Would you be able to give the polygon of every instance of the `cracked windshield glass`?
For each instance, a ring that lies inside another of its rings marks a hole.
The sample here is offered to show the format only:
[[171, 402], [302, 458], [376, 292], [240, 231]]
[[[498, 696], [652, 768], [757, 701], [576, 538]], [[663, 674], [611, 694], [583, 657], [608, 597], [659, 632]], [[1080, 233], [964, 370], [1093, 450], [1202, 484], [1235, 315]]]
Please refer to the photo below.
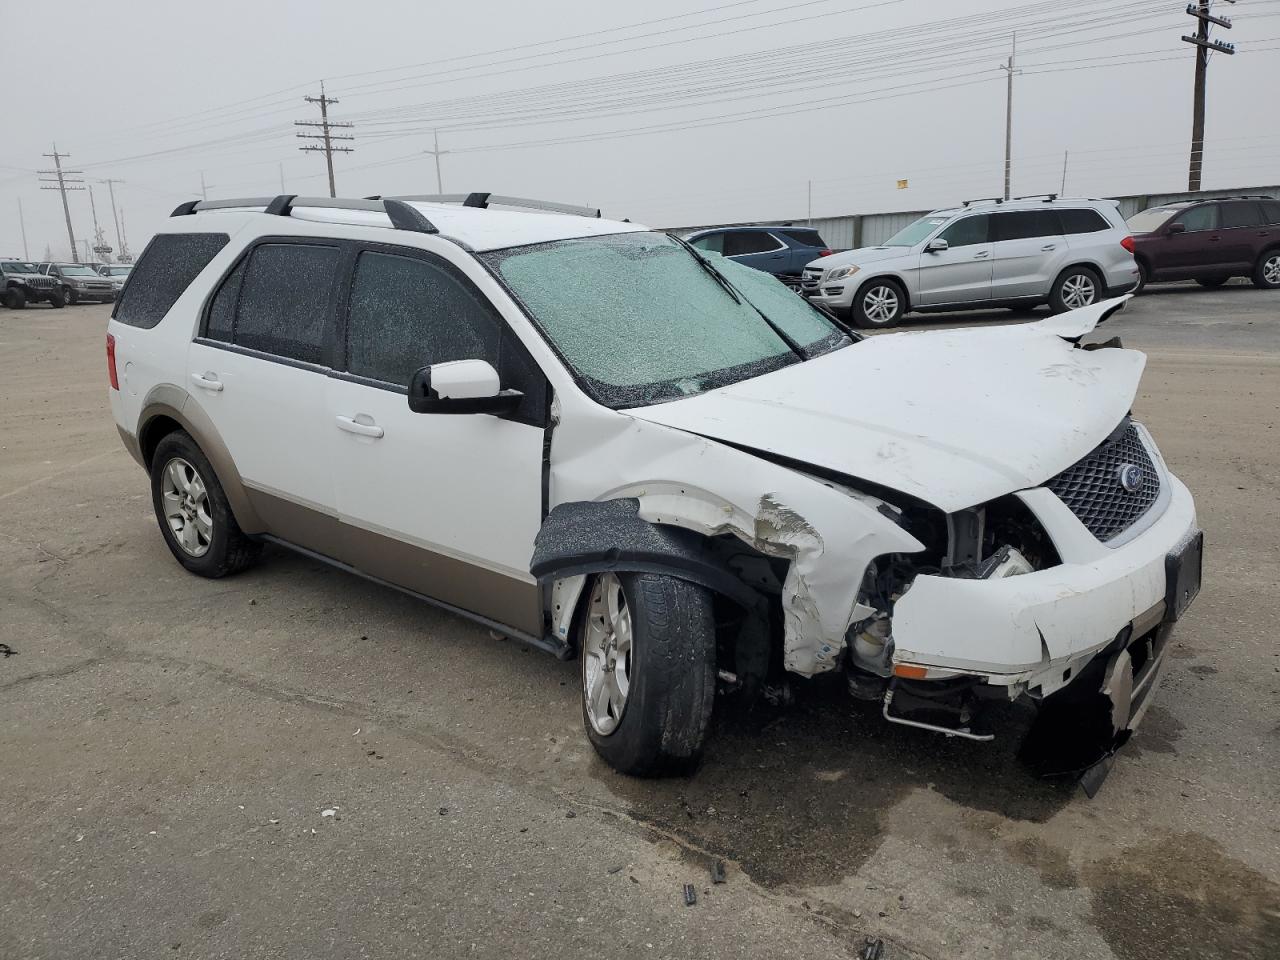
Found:
[[837, 325], [771, 277], [709, 253], [701, 263], [689, 250], [662, 233], [638, 232], [508, 249], [484, 255], [598, 401], [616, 407], [644, 404], [694, 394], [802, 361], [851, 342]]

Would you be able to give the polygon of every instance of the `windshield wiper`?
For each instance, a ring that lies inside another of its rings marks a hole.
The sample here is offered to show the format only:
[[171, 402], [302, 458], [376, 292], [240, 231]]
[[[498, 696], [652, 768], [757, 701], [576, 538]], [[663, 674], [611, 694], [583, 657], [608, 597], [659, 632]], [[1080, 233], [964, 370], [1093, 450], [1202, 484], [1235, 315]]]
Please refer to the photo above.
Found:
[[794, 354], [804, 360], [811, 359], [796, 341], [762, 311], [748, 298], [741, 294], [727, 278], [717, 270], [713, 264], [694, 247], [682, 238], [672, 236], [674, 240], [692, 255], [702, 268], [716, 280], [738, 304], [746, 303], [786, 345]]

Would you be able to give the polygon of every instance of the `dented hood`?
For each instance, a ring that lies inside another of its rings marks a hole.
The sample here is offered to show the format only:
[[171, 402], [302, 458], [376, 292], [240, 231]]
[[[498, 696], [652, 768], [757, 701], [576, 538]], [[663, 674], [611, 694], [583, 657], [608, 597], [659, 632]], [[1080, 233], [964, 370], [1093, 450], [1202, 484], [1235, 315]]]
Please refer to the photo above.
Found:
[[1013, 491], [1039, 485], [1082, 458], [1116, 427], [1132, 404], [1145, 362], [1144, 354], [1122, 349], [1081, 350], [1061, 337], [1078, 333], [1059, 330], [1064, 322], [881, 335], [816, 359], [696, 396], [628, 411], [634, 417], [831, 470], [909, 494], [949, 511], [972, 506]]

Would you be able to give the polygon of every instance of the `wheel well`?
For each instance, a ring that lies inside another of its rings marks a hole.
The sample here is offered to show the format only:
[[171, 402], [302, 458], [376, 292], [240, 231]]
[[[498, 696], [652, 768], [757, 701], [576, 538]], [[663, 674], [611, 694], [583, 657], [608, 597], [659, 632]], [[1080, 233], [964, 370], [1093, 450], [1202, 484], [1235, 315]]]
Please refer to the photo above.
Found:
[[888, 281], [893, 283], [901, 292], [903, 299], [903, 313], [909, 312], [911, 308], [910, 294], [904, 281], [900, 278], [891, 274], [872, 276], [859, 285], [855, 297], [855, 301], [869, 285], [875, 282], [881, 282]]
[[1260, 252], [1255, 265], [1260, 262], [1269, 255], [1278, 251], [1280, 251], [1280, 243], [1274, 243], [1269, 246], [1267, 246]]
[[156, 448], [162, 439], [170, 433], [183, 430], [182, 425], [172, 418], [165, 415], [157, 415], [151, 419], [143, 426], [139, 436], [139, 444], [144, 461], [149, 472]]

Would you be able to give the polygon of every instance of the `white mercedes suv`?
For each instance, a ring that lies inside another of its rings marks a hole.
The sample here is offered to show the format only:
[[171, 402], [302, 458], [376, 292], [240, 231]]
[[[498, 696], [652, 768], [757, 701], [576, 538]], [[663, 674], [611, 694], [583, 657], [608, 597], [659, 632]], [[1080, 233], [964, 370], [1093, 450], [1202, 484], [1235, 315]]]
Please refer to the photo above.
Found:
[[981, 707], [991, 701], [1027, 701], [1050, 723], [1067, 723], [1079, 748], [1056, 767], [1095, 776], [1138, 719], [1153, 687], [1170, 629], [1198, 591], [1202, 541], [1190, 492], [1170, 473], [1147, 430], [1129, 415], [1145, 357], [1112, 344], [1082, 349], [1078, 340], [1124, 303], [1116, 299], [1025, 326], [860, 338], [768, 276], [638, 225], [568, 212], [516, 212], [534, 202], [474, 193], [466, 198], [264, 199], [183, 203], [141, 256], [108, 325], [109, 402], [125, 445], [148, 472], [158, 524], [171, 554], [190, 572], [214, 578], [245, 569], [271, 541], [413, 594], [565, 658], [580, 657], [584, 728], [598, 752], [619, 771], [648, 776], [691, 769], [701, 754], [717, 690], [748, 696], [785, 676], [843, 672], [854, 695], [881, 703], [885, 720], [985, 740]]

